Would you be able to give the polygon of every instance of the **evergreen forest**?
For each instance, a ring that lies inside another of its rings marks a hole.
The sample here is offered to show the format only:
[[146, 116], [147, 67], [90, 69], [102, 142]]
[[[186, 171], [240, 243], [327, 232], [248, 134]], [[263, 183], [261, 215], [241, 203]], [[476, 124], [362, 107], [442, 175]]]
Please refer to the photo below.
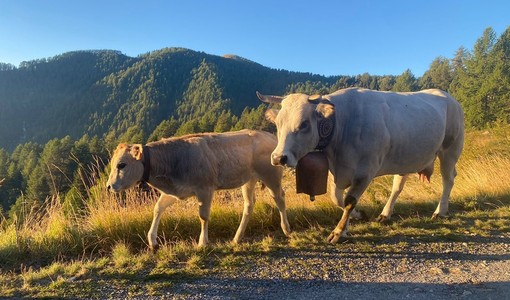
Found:
[[452, 94], [464, 106], [466, 130], [492, 127], [510, 123], [510, 26], [499, 37], [492, 28], [487, 28], [471, 49], [460, 47], [452, 58], [438, 57], [431, 62], [428, 70], [420, 77], [416, 77], [409, 69], [398, 75], [373, 75], [369, 74], [325, 76], [269, 68], [235, 55], [217, 56], [181, 48], [167, 48], [133, 57], [111, 50], [79, 51], [68, 52], [54, 57], [23, 62], [18, 66], [0, 62], [0, 219], [21, 221], [26, 210], [42, 208], [50, 199], [61, 199], [66, 210], [76, 212], [94, 198], [92, 185], [104, 178], [109, 155], [119, 142], [144, 143], [166, 137], [198, 132], [222, 132], [246, 128], [276, 131], [264, 117], [265, 106], [257, 99], [255, 92], [280, 95], [297, 92], [311, 94], [326, 94], [339, 89], [355, 86], [385, 91], [414, 91], [431, 88], [439, 88]]

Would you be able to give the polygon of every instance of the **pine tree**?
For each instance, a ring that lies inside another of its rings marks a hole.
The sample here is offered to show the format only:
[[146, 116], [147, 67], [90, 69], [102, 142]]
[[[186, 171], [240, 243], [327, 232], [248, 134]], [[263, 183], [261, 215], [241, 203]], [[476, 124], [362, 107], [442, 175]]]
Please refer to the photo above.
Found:
[[[68, 136], [62, 139], [53, 139], [46, 144], [41, 155], [39, 163], [39, 167], [48, 187], [49, 187], [51, 196], [57, 196], [61, 193], [64, 193], [68, 191], [72, 183], [72, 177], [77, 166], [71, 157], [71, 153], [74, 143], [71, 138]], [[45, 200], [40, 197], [41, 194], [38, 192], [33, 194], [38, 195], [39, 200]], [[34, 178], [37, 183], [40, 178]]]
[[214, 132], [225, 132], [230, 130], [233, 126], [235, 120], [234, 117], [230, 111], [223, 111], [219, 117], [218, 118], [214, 128]]
[[476, 41], [473, 49], [473, 53], [468, 55], [465, 60], [465, 68], [456, 70], [458, 78], [455, 83], [455, 89], [453, 89], [453, 95], [462, 103], [464, 110], [466, 123], [468, 127], [483, 128], [495, 120], [495, 115], [491, 108], [492, 104], [495, 99], [495, 88], [490, 79], [494, 71], [494, 60], [491, 55], [496, 39], [496, 35], [493, 29], [489, 27], [484, 32], [481, 38]]
[[489, 76], [488, 81], [491, 86], [491, 96], [494, 98], [489, 103], [491, 111], [494, 115], [495, 121], [506, 124], [510, 123], [510, 26], [505, 31], [499, 38], [495, 44], [492, 52], [490, 56], [491, 63], [493, 66], [492, 74]]
[[424, 89], [437, 88], [447, 92], [453, 79], [453, 69], [451, 65], [449, 60], [443, 57], [438, 57], [431, 63], [429, 68], [419, 80], [420, 89]]
[[175, 136], [180, 136], [188, 134], [196, 133], [200, 131], [200, 128], [199, 123], [197, 119], [193, 119], [195, 120], [191, 120], [184, 123], [179, 127], [175, 134]]
[[395, 83], [392, 88], [392, 91], [399, 92], [409, 92], [416, 91], [418, 87], [417, 82], [417, 81], [414, 75], [410, 70], [411, 69], [406, 69], [401, 75], [397, 77]]
[[170, 137], [174, 135], [178, 129], [179, 128], [179, 124], [176, 119], [172, 117], [172, 118], [162, 121], [151, 134], [148, 139], [148, 142], [156, 141], [161, 139]]

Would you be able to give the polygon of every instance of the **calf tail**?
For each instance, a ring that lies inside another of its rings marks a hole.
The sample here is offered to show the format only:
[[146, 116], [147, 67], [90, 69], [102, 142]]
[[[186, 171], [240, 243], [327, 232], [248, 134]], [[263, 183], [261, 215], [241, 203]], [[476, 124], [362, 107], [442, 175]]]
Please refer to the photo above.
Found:
[[261, 185], [261, 190], [264, 190], [266, 187], [266, 185], [261, 181], [259, 181]]

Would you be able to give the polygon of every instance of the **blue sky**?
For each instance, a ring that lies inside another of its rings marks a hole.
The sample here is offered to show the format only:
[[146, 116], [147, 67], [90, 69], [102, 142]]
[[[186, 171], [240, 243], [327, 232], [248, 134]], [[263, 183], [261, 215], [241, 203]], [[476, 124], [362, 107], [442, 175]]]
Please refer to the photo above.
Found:
[[421, 76], [428, 68], [433, 59], [439, 56], [451, 58], [459, 47], [463, 46], [470, 50], [486, 28], [490, 26], [500, 35], [510, 24], [510, 0], [490, 1], [460, 0], [386, 1], [352, 0], [322, 1], [280, 1], [276, 0], [238, 1], [219, 0], [211, 1], [158, 1], [154, 0], [132, 1], [16, 0], [0, 0], [0, 61], [18, 66], [21, 61], [50, 57], [72, 50], [109, 49], [118, 50], [130, 56], [134, 56], [166, 47], [183, 47], [216, 55], [236, 54], [272, 68], [326, 75], [355, 75], [367, 72], [373, 75], [399, 75], [408, 68], [417, 76]]

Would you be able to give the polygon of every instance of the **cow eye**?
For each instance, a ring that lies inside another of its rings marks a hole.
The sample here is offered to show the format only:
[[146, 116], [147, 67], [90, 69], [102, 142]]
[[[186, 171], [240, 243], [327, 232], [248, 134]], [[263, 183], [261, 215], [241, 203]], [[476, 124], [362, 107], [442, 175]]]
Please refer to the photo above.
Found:
[[126, 163], [120, 163], [117, 165], [117, 169], [121, 170], [122, 169], [126, 166]]
[[308, 129], [309, 125], [310, 125], [309, 122], [310, 121], [303, 121], [300, 125], [298, 129], [301, 131], [304, 130]]

